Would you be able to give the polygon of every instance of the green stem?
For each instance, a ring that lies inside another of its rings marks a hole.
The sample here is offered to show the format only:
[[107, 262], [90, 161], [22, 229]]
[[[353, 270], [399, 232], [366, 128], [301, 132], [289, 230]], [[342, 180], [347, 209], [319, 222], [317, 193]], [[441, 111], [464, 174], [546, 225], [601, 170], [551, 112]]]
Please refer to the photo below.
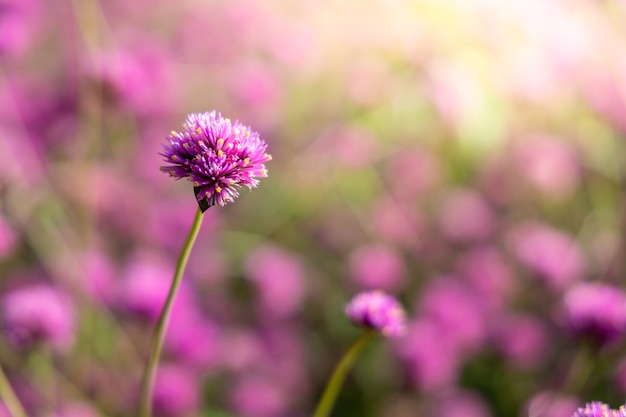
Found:
[[371, 331], [367, 331], [356, 341], [346, 353], [336, 367], [329, 381], [314, 413], [312, 417], [328, 417], [334, 405], [348, 372], [351, 368], [356, 359], [363, 348], [367, 343], [377, 332]]
[[594, 369], [598, 354], [597, 348], [590, 341], [583, 341], [583, 342], [578, 351], [570, 367], [569, 372], [563, 384], [563, 391], [568, 394], [575, 395], [579, 395], [585, 386]]
[[0, 396], [9, 412], [12, 417], [28, 417], [24, 409], [12, 388], [4, 371], [0, 366]]
[[203, 215], [202, 211], [198, 209], [193, 223], [179, 257], [176, 269], [168, 295], [156, 325], [154, 336], [149, 359], [144, 374], [141, 387], [140, 408], [139, 417], [151, 417], [152, 413], [152, 396], [158, 364], [169, 319], [173, 305], [174, 300], [177, 292], [192, 248], [201, 226]]

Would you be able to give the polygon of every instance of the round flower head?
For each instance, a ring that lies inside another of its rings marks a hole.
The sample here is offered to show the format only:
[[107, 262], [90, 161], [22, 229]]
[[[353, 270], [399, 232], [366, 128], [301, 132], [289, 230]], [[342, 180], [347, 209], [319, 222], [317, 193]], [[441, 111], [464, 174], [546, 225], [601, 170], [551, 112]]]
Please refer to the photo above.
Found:
[[2, 302], [2, 308], [4, 329], [10, 342], [18, 348], [29, 348], [39, 343], [48, 343], [53, 349], [62, 350], [69, 347], [72, 343], [74, 338], [75, 322], [74, 310], [66, 296], [55, 288], [44, 284], [39, 284], [12, 290], [4, 296]]
[[626, 332], [626, 295], [620, 288], [600, 283], [582, 283], [573, 287], [566, 292], [564, 298], [564, 308], [569, 327], [578, 334], [591, 337], [600, 344], [609, 343], [622, 337]]
[[271, 156], [265, 152], [267, 145], [259, 135], [237, 121], [233, 122], [212, 110], [211, 112], [189, 114], [180, 132], [172, 131], [168, 137], [169, 144], [162, 145], [164, 150], [160, 154], [169, 165], [161, 166], [162, 171], [177, 179], [185, 178], [193, 182], [198, 201], [205, 204], [206, 208], [218, 204], [222, 206], [238, 197], [238, 188], [245, 186], [250, 189], [259, 185], [256, 178], [268, 176], [264, 163], [271, 160]]
[[346, 314], [352, 322], [360, 326], [377, 331], [388, 337], [396, 337], [404, 334], [406, 327], [406, 322], [405, 313], [402, 307], [395, 298], [378, 290], [359, 293], [348, 303], [345, 309]]
[[579, 408], [571, 417], [626, 417], [626, 409], [623, 405], [617, 410], [612, 409], [606, 404], [599, 402], [594, 402], [586, 404], [584, 408]]

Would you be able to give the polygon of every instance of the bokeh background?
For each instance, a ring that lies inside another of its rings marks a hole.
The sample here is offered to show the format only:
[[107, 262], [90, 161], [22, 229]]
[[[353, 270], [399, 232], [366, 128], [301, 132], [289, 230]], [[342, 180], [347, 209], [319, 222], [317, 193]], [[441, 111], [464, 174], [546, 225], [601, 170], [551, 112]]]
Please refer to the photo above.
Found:
[[269, 177], [233, 204], [208, 210], [174, 310], [155, 392], [155, 413], [162, 417], [297, 417], [309, 415], [335, 363], [360, 332], [344, 317], [343, 306], [356, 292], [377, 287], [397, 296], [406, 307], [409, 325], [405, 338], [373, 342], [360, 358], [340, 397], [333, 415], [375, 417], [529, 416], [568, 417], [576, 406], [594, 399], [620, 406], [626, 397], [626, 348], [620, 339], [626, 325], [625, 266], [626, 3], [622, 0], [530, 0], [510, 2], [491, 0], [249, 1], [1, 0], [0, 5], [0, 279], [2, 326], [0, 361], [31, 416], [84, 417], [136, 416], [138, 386], [155, 321], [171, 279], [176, 259], [197, 206], [189, 183], [174, 181], [159, 171], [161, 143], [172, 129], [178, 129], [187, 113], [214, 109], [257, 130], [270, 146]]

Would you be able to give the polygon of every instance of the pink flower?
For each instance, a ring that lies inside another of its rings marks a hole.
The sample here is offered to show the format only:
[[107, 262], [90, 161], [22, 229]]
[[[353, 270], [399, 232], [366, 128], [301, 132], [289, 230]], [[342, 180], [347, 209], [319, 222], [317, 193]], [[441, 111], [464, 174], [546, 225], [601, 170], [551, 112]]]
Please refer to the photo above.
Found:
[[66, 295], [56, 288], [45, 284], [38, 284], [14, 289], [3, 296], [2, 305], [5, 331], [10, 342], [20, 348], [29, 348], [35, 346], [39, 343], [46, 343], [58, 350], [68, 349], [74, 341], [75, 331], [75, 313], [72, 305]]
[[405, 368], [409, 377], [417, 387], [425, 391], [430, 392], [441, 390], [454, 386], [458, 378], [462, 361], [462, 357], [456, 344], [447, 332], [441, 332], [440, 325], [431, 319], [419, 319], [409, 325], [405, 336], [397, 342], [396, 347], [398, 354], [405, 364]]
[[486, 337], [486, 330], [485, 309], [482, 304], [482, 300], [474, 293], [472, 289], [456, 278], [449, 276], [440, 276], [434, 278], [423, 290], [419, 305], [420, 316], [427, 318], [438, 325], [440, 332], [448, 335], [449, 340], [453, 341], [461, 351], [473, 351], [480, 347]]
[[234, 202], [234, 198], [239, 196], [237, 189], [241, 187], [256, 188], [259, 183], [258, 178], [268, 176], [264, 164], [272, 158], [265, 151], [267, 146], [257, 133], [237, 121], [233, 122], [214, 112], [194, 113], [188, 115], [181, 132], [172, 131], [168, 137], [168, 144], [162, 146], [164, 151], [160, 154], [169, 165], [162, 166], [160, 169], [176, 179], [186, 178], [193, 183], [198, 202], [206, 204], [207, 208], [216, 204], [223, 206], [228, 202]]
[[347, 316], [354, 324], [379, 332], [387, 337], [395, 337], [402, 336], [406, 330], [406, 324], [405, 311], [395, 298], [380, 291], [376, 290], [359, 293], [346, 305], [345, 310]]
[[471, 287], [477, 294], [480, 298], [486, 310], [496, 311], [505, 307], [515, 290], [515, 284], [513, 274], [511, 268], [497, 249], [487, 246], [474, 248], [466, 252], [459, 258], [456, 269], [459, 276], [465, 278]]
[[600, 283], [580, 283], [570, 288], [564, 295], [564, 313], [569, 327], [579, 335], [590, 337], [600, 344], [609, 343], [622, 337], [626, 331], [626, 293], [620, 288], [611, 285]]
[[546, 135], [536, 135], [529, 138], [524, 138], [517, 143], [514, 150], [518, 171], [528, 182], [542, 192], [546, 197], [555, 198], [568, 198], [576, 191], [580, 181], [580, 170], [579, 161], [574, 148], [566, 140]]
[[493, 325], [493, 335], [494, 343], [507, 359], [512, 366], [519, 369], [526, 369], [531, 368], [539, 364], [546, 355], [549, 347], [549, 335], [548, 330], [541, 321], [531, 316], [520, 313], [518, 314], [509, 314], [502, 316], [497, 316]]
[[159, 367], [157, 378], [155, 382], [153, 398], [155, 415], [161, 417], [172, 417], [192, 414], [199, 407], [200, 401], [200, 388], [198, 377], [188, 370], [179, 366], [168, 364], [164, 364]]
[[380, 244], [369, 244], [357, 248], [350, 256], [348, 261], [349, 265], [350, 277], [360, 288], [371, 289], [378, 288], [389, 291], [397, 290], [402, 285], [405, 274], [405, 267], [404, 262], [400, 255], [390, 247]]
[[513, 229], [509, 236], [509, 242], [512, 250], [518, 260], [542, 278], [551, 286], [556, 289], [560, 289], [581, 278], [586, 270], [586, 264], [581, 251], [575, 241], [566, 233], [538, 223], [529, 222], [520, 225]]
[[293, 315], [301, 308], [303, 299], [306, 295], [306, 289], [303, 266], [297, 256], [276, 246], [266, 244], [257, 248], [249, 255], [245, 265], [246, 273], [258, 290], [259, 306], [262, 311], [273, 317], [288, 317]]
[[462, 243], [473, 242], [482, 240], [488, 237], [491, 233], [493, 228], [494, 216], [487, 202], [476, 192], [470, 189], [458, 189], [448, 192], [443, 201], [440, 213], [440, 223], [444, 233], [451, 239]]
[[274, 417], [283, 415], [288, 405], [288, 399], [275, 380], [255, 375], [250, 375], [239, 381], [235, 386], [230, 394], [230, 401], [237, 414], [246, 417]]

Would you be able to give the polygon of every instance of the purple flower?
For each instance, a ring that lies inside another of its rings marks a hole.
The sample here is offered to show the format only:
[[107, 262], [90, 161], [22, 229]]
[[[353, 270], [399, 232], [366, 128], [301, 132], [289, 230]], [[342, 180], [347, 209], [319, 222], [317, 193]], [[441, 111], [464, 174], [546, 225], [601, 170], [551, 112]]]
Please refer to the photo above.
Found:
[[428, 415], [435, 417], [454, 417], [458, 416], [471, 417], [492, 417], [488, 407], [480, 396], [470, 391], [462, 391], [453, 390], [444, 394], [439, 399], [434, 402], [432, 409]]
[[267, 177], [267, 172], [264, 163], [272, 159], [265, 151], [267, 146], [257, 133], [237, 121], [233, 122], [213, 111], [202, 113], [189, 114], [181, 132], [172, 131], [168, 138], [169, 144], [163, 146], [163, 152], [159, 154], [171, 165], [161, 166], [162, 171], [177, 179], [186, 178], [193, 182], [198, 201], [206, 203], [209, 207], [216, 204], [222, 206], [239, 196], [237, 189], [244, 185], [250, 189], [258, 185], [257, 177]]
[[427, 392], [445, 391], [449, 388], [454, 387], [457, 382], [462, 364], [463, 356], [458, 347], [457, 341], [453, 339], [454, 335], [447, 331], [441, 332], [441, 325], [431, 318], [421, 318], [412, 322], [407, 329], [406, 336], [399, 341], [396, 346], [398, 356], [402, 359], [408, 378], [421, 390]]
[[[122, 275], [122, 281], [118, 289], [119, 293], [118, 301], [125, 310], [143, 319], [151, 321], [156, 321], [165, 302], [170, 284], [172, 267], [169, 263], [155, 254], [144, 252], [138, 252], [131, 257]], [[181, 289], [184, 295], [184, 285]]]
[[275, 380], [259, 375], [251, 375], [243, 378], [234, 386], [230, 395], [230, 401], [232, 406], [239, 415], [251, 417], [270, 417], [284, 415], [288, 405], [288, 397], [278, 384], [277, 385]]
[[575, 332], [592, 337], [599, 343], [606, 343], [621, 337], [626, 330], [626, 294], [619, 288], [609, 285], [598, 283], [583, 283], [575, 286], [568, 290], [564, 297], [564, 310], [569, 325]]
[[571, 416], [574, 417], [626, 417], [626, 407], [622, 406], [617, 410], [611, 409], [608, 405], [601, 402], [591, 402], [580, 408]]
[[74, 311], [67, 298], [57, 290], [47, 285], [42, 284], [16, 289], [4, 296], [2, 307], [4, 318], [4, 325], [9, 341], [19, 348], [27, 348], [41, 342], [48, 343], [54, 348], [61, 350], [70, 346], [73, 341], [75, 328]]
[[475, 351], [484, 343], [486, 335], [486, 314], [480, 298], [466, 285], [455, 277], [442, 275], [434, 278], [423, 290], [419, 310], [420, 314], [436, 323], [440, 334], [447, 333], [452, 341], [463, 351]]
[[552, 391], [544, 391], [538, 393], [531, 398], [526, 405], [524, 415], [532, 416], [551, 417], [577, 417], [572, 415], [577, 408], [578, 402], [576, 398], [559, 394]]
[[395, 298], [378, 290], [359, 293], [348, 303], [345, 309], [346, 314], [352, 322], [360, 326], [377, 331], [388, 337], [396, 337], [405, 334], [406, 322], [405, 311]]
[[487, 201], [477, 192], [468, 188], [457, 188], [449, 191], [443, 200], [440, 212], [440, 224], [445, 235], [454, 242], [463, 243], [469, 243], [483, 240], [489, 237], [494, 227], [494, 215]]
[[154, 389], [154, 407], [155, 415], [165, 417], [187, 415], [193, 414], [198, 407], [201, 401], [200, 397], [199, 382], [195, 373], [185, 368], [171, 364], [165, 364], [160, 367]]
[[535, 367], [547, 356], [550, 351], [550, 343], [548, 330], [541, 320], [523, 313], [514, 313], [510, 312], [497, 314], [492, 325], [492, 338], [494, 344], [503, 354], [513, 368], [522, 370]]
[[205, 372], [216, 365], [219, 359], [219, 328], [209, 318], [204, 316], [195, 306], [190, 296], [184, 303], [176, 302], [174, 307], [165, 341], [165, 350], [180, 363], [201, 367]]
[[350, 255], [349, 262], [349, 268], [350, 276], [357, 285], [367, 288], [379, 288], [389, 290], [398, 289], [403, 283], [406, 271], [405, 265], [401, 256], [392, 248], [382, 244], [367, 244], [358, 248]]
[[519, 261], [540, 277], [544, 279], [546, 283], [555, 289], [562, 289], [578, 279], [585, 274], [587, 267], [582, 251], [572, 237], [563, 232], [542, 224], [530, 222], [519, 225], [512, 230], [509, 237], [512, 251]]
[[256, 248], [247, 258], [245, 267], [246, 273], [257, 289], [258, 297], [258, 305], [264, 316], [269, 315], [274, 318], [285, 318], [293, 315], [298, 312], [306, 295], [306, 282], [304, 268], [297, 256], [279, 247], [270, 244], [266, 244]]

